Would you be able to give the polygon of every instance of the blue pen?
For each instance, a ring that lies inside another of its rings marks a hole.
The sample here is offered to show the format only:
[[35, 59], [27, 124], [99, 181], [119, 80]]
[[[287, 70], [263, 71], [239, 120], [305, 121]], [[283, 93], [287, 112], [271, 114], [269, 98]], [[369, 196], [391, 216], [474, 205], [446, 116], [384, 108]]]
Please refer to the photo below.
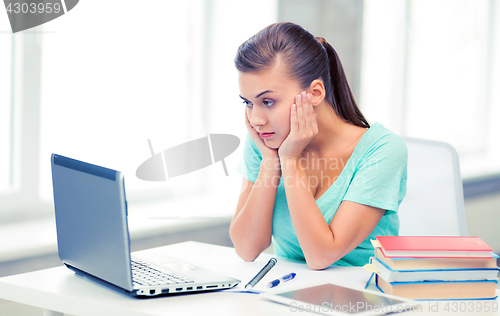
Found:
[[278, 279], [274, 280], [269, 283], [268, 283], [267, 287], [270, 288], [274, 287], [280, 284], [281, 283], [289, 281], [295, 278], [296, 274], [297, 273], [290, 273]]

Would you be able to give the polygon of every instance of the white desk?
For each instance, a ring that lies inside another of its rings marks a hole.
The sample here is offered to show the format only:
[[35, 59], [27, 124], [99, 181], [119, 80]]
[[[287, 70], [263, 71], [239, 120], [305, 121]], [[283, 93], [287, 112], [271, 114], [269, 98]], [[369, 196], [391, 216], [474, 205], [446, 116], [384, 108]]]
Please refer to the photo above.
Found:
[[[292, 310], [289, 306], [268, 301], [256, 294], [240, 293], [233, 293], [225, 291], [197, 294], [189, 294], [146, 299], [135, 299], [78, 276], [65, 267], [59, 267], [34, 272], [0, 278], [0, 298], [45, 309], [45, 315], [111, 315], [125, 316], [130, 315], [255, 315], [282, 315], [311, 314]], [[252, 263], [245, 262], [238, 257], [232, 248], [218, 246], [194, 242], [187, 242], [141, 251], [134, 254], [147, 259], [155, 260], [166, 254], [184, 259], [194, 264], [241, 280], [240, 289], [258, 272], [272, 255], [262, 254]], [[361, 268], [349, 268], [341, 267], [318, 271], [312, 271], [304, 264], [278, 259], [278, 263], [254, 289], [263, 291], [268, 282], [291, 272], [297, 273], [297, 277], [291, 282], [280, 285], [280, 289], [319, 282], [331, 282], [352, 287], [363, 288], [371, 273]], [[452, 310], [454, 306], [448, 304], [449, 312], [446, 311], [446, 303], [453, 304], [453, 302], [439, 302], [438, 306], [433, 302], [423, 302], [422, 311], [417, 315], [457, 315]], [[456, 310], [471, 308], [469, 303], [480, 304], [483, 308], [487, 302], [491, 308], [493, 303], [499, 304], [498, 299], [494, 301], [456, 301]], [[478, 315], [480, 305], [474, 305], [473, 312], [464, 314]], [[483, 313], [483, 315], [500, 315], [500, 311]]]

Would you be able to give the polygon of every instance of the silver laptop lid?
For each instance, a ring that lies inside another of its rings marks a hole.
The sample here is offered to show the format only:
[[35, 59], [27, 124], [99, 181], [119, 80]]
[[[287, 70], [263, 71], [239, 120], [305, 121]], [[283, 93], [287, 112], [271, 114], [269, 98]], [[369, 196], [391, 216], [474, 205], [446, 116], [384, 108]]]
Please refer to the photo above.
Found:
[[92, 275], [129, 291], [133, 289], [131, 272], [130, 245], [127, 220], [127, 209], [123, 173], [56, 154], [52, 154], [51, 161], [59, 257], [65, 264]]

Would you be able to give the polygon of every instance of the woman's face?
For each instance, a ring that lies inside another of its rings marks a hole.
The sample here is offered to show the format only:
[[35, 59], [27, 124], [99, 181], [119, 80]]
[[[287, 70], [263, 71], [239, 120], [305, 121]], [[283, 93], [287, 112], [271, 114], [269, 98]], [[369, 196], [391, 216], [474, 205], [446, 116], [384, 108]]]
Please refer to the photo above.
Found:
[[290, 109], [292, 104], [295, 103], [295, 97], [303, 91], [297, 81], [289, 79], [282, 64], [271, 69], [263, 71], [246, 73], [239, 72], [239, 80], [240, 96], [245, 104], [247, 115], [251, 125], [260, 135], [266, 145], [271, 148], [278, 149], [289, 134], [290, 130]]

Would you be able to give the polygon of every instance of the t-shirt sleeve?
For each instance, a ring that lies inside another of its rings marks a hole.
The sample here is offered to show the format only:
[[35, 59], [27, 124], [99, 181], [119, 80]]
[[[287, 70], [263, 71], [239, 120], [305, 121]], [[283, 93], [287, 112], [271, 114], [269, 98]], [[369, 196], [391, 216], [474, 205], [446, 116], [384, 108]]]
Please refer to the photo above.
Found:
[[399, 205], [406, 193], [407, 167], [407, 149], [405, 144], [401, 138], [394, 134], [388, 134], [381, 138], [368, 149], [360, 160], [356, 167], [352, 181], [343, 199], [354, 202], [386, 210], [386, 214], [397, 212]]
[[243, 155], [236, 169], [243, 177], [252, 182], [255, 183], [259, 174], [262, 157], [261, 153], [257, 146], [248, 133], [247, 134], [244, 142], [243, 151]]

